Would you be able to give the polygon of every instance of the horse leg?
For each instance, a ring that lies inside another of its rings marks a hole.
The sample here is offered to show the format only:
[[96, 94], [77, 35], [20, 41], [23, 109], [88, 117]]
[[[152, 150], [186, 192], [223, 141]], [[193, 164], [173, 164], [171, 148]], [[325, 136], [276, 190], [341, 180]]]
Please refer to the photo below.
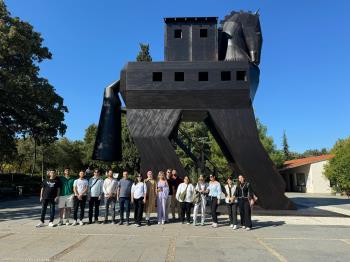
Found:
[[169, 168], [177, 170], [179, 175], [182, 176], [186, 173], [181, 163], [169, 138], [174, 129], [178, 123], [181, 112], [179, 109], [128, 109], [126, 114], [128, 127], [135, 144], [139, 151], [141, 158], [141, 173], [145, 174], [148, 170], [152, 170], [153, 172], [164, 171]]
[[294, 208], [293, 203], [284, 195], [285, 185], [283, 179], [265, 150], [259, 139], [254, 113], [252, 107], [247, 108], [229, 109], [209, 109], [209, 124], [211, 128], [215, 128], [220, 137], [226, 146], [232, 158], [237, 164], [240, 171], [251, 183], [254, 191], [259, 199], [259, 203], [263, 208], [272, 209], [290, 209]]

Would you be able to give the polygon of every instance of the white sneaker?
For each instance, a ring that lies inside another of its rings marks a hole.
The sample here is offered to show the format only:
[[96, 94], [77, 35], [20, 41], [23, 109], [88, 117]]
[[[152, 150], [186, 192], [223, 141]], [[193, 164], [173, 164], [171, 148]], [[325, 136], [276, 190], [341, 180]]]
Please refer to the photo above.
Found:
[[54, 227], [54, 223], [53, 222], [49, 222], [48, 226], [50, 227]]
[[72, 226], [76, 226], [78, 224], [76, 220], [72, 223]]
[[161, 223], [163, 226], [165, 223], [164, 219]]
[[232, 224], [230, 226], [232, 229], [234, 225]]
[[217, 228], [218, 224], [217, 226], [217, 223], [213, 223], [212, 226], [213, 228]]
[[85, 225], [84, 224], [83, 221], [80, 221], [79, 224], [81, 226]]
[[243, 226], [242, 225], [242, 229], [245, 229], [247, 227]]
[[233, 230], [236, 230], [237, 229], [237, 225], [234, 225], [233, 228]]
[[247, 231], [251, 230], [251, 228], [247, 227], [246, 229]]
[[162, 224], [160, 223], [162, 222], [158, 222], [158, 225]]
[[64, 225], [63, 224], [63, 221], [61, 220], [60, 219], [57, 225], [60, 226]]
[[38, 228], [43, 227], [44, 227], [44, 223], [42, 222], [41, 222], [35, 226]]
[[68, 218], [65, 223], [66, 226], [69, 226], [70, 224]]

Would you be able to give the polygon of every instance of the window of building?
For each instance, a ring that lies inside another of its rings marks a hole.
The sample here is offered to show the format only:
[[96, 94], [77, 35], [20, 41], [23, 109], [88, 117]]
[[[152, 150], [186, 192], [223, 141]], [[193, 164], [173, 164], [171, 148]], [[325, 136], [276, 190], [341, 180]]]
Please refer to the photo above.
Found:
[[208, 30], [206, 29], [200, 29], [200, 38], [207, 38], [208, 34]]
[[221, 74], [221, 81], [230, 81], [231, 79], [231, 72], [229, 71], [222, 71]]
[[175, 29], [174, 32], [174, 38], [182, 38], [182, 30], [180, 29]]
[[208, 81], [208, 72], [199, 72], [198, 75], [198, 81]]
[[156, 82], [161, 82], [162, 80], [162, 72], [153, 72], [153, 81]]
[[246, 71], [237, 71], [236, 74], [236, 80], [239, 81], [247, 81]]
[[184, 81], [184, 72], [175, 72], [174, 76], [174, 80], [177, 81]]

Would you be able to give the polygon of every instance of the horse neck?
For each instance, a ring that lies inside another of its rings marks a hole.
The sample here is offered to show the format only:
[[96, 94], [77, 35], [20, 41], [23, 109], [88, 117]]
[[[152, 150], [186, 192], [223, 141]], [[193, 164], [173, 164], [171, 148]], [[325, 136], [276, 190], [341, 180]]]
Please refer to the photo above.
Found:
[[248, 50], [245, 42], [244, 37], [242, 26], [240, 23], [234, 22], [230, 33], [231, 37], [228, 41], [227, 53], [226, 54], [225, 60], [236, 61], [246, 61], [249, 59], [248, 54]]

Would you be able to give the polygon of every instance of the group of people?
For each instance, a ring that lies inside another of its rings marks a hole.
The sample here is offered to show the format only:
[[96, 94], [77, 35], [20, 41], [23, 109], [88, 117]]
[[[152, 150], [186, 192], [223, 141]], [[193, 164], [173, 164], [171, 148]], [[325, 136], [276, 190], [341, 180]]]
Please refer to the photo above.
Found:
[[[193, 206], [193, 225], [205, 225], [207, 201], [209, 201], [212, 219], [212, 227], [218, 227], [217, 209], [220, 204], [222, 192], [224, 194], [231, 228], [238, 229], [237, 215], [239, 210], [241, 227], [249, 231], [252, 227], [251, 209], [257, 199], [253, 192], [250, 183], [246, 181], [242, 175], [238, 175], [238, 184], [234, 183], [232, 177], [228, 177], [224, 187], [218, 182], [215, 174], [210, 175], [208, 183], [203, 175], [200, 175], [196, 183], [192, 184], [189, 176], [179, 177], [176, 170], [167, 169], [166, 174], [161, 170], [155, 180], [152, 171], [148, 171], [144, 180], [141, 174], [137, 174], [134, 181], [130, 180], [127, 170], [123, 172], [122, 177], [119, 181], [113, 177], [113, 170], [108, 170], [105, 180], [102, 178], [99, 170], [95, 169], [91, 178], [86, 180], [84, 171], [80, 171], [78, 179], [71, 177], [70, 170], [66, 168], [63, 176], [56, 177], [55, 171], [50, 170], [48, 179], [43, 181], [40, 196], [42, 206], [40, 223], [36, 227], [44, 226], [47, 207], [50, 206], [50, 215], [49, 226], [54, 227], [55, 206], [58, 202], [59, 212], [59, 220], [58, 225], [84, 225], [85, 204], [88, 203], [88, 223], [107, 223], [116, 224], [116, 203], [119, 202], [120, 212], [119, 225], [130, 225], [130, 215], [131, 205], [134, 205], [134, 222], [136, 226], [141, 226], [143, 219], [143, 213], [145, 213], [146, 224], [151, 226], [151, 214], [156, 212], [158, 224], [170, 223], [170, 213], [174, 222], [177, 218], [183, 223], [191, 224], [191, 211]], [[104, 220], [99, 222], [100, 203], [104, 200], [105, 209]], [[73, 222], [68, 221], [73, 208]], [[178, 218], [174, 217], [178, 212]], [[200, 216], [200, 220], [196, 219]]]

